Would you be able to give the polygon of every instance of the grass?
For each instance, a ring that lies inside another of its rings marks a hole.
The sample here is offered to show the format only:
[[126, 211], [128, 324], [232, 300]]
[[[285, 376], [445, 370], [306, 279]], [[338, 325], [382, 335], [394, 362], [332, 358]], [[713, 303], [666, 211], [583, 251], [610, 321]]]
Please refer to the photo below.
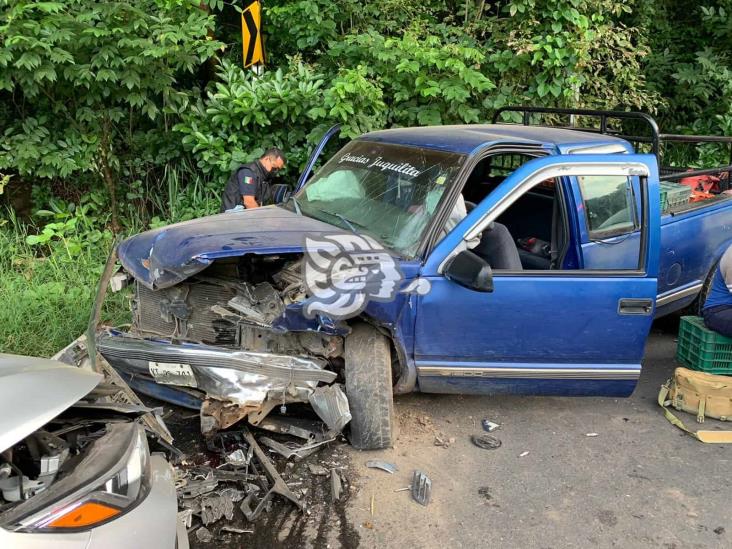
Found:
[[[88, 194], [79, 201], [84, 205], [71, 208], [69, 204], [57, 200], [45, 217], [35, 217], [38, 227], [28, 226], [18, 221], [10, 209], [0, 223], [0, 352], [49, 357], [86, 331], [99, 279], [112, 245], [112, 236], [107, 230], [109, 213], [102, 198], [98, 200], [88, 200]], [[184, 160], [166, 165], [158, 179], [152, 179], [124, 203], [120, 212], [127, 234], [135, 234], [143, 230], [218, 212], [221, 191], [225, 183], [202, 175], [190, 161]], [[102, 311], [102, 321], [112, 325], [130, 322], [128, 292], [113, 293], [107, 292]], [[36, 236], [34, 245], [26, 241], [30, 229], [35, 235], [51, 234], [40, 242]]]
[[[10, 209], [0, 223], [0, 352], [49, 357], [86, 331], [98, 283], [112, 245], [112, 236], [107, 229], [109, 213], [103, 203], [82, 199], [83, 207], [70, 208], [68, 204], [57, 202], [50, 216], [35, 218], [42, 225], [34, 228], [19, 222]], [[149, 227], [156, 227], [217, 212], [224, 182], [205, 177], [187, 160], [165, 166], [159, 180], [149, 180], [149, 187], [141, 191], [138, 200], [127, 201], [121, 217], [128, 234], [135, 234]], [[130, 322], [128, 292], [113, 293], [107, 292], [102, 311], [102, 321], [113, 326]], [[26, 242], [30, 230], [37, 234], [49, 231], [52, 236], [34, 244]], [[150, 213], [158, 214], [150, 219]]]
[[[0, 229], [0, 352], [49, 357], [72, 341], [86, 330], [99, 278], [111, 245], [110, 239], [100, 239], [96, 243], [83, 246], [81, 250], [71, 255], [67, 247], [60, 244], [47, 248], [42, 256], [38, 248], [26, 244], [26, 229], [11, 217]], [[115, 323], [129, 321], [128, 307], [124, 296], [120, 294], [108, 294], [103, 312], [103, 319]]]

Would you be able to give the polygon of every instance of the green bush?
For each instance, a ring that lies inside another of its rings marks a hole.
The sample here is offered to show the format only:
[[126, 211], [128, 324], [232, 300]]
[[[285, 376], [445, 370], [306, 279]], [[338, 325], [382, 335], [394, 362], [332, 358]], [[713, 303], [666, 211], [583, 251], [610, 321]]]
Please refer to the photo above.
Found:
[[486, 105], [490, 105], [490, 92], [496, 85], [480, 71], [486, 60], [485, 53], [465, 40], [453, 43], [447, 42], [439, 35], [408, 31], [399, 37], [388, 37], [373, 31], [345, 36], [342, 41], [332, 44], [327, 53], [327, 61], [334, 66], [359, 66], [381, 91], [389, 108], [384, 112], [387, 125], [433, 125], [447, 123], [473, 123], [485, 121]]
[[[131, 0], [112, 2], [101, 0], [66, 0], [62, 2], [37, 2], [21, 0], [1, 0], [0, 7], [0, 106], [0, 170], [36, 180], [40, 178], [90, 181], [106, 188], [113, 228], [118, 229], [116, 197], [121, 176], [133, 180], [152, 167], [164, 165], [168, 160], [170, 129], [177, 113], [186, 108], [195, 93], [195, 86], [183, 81], [222, 45], [207, 38], [214, 20], [192, 0]], [[140, 158], [147, 159], [147, 165], [140, 165]]]
[[367, 80], [363, 67], [343, 69], [328, 77], [294, 58], [286, 67], [266, 72], [259, 78], [253, 72], [223, 61], [218, 74], [219, 78], [202, 100], [181, 115], [183, 121], [174, 127], [182, 136], [182, 144], [192, 151], [202, 172], [215, 174], [222, 183], [236, 165], [250, 161], [258, 156], [268, 147], [277, 146], [286, 151], [290, 172], [303, 166], [311, 150], [328, 127], [336, 122], [341, 122], [343, 135], [353, 137], [369, 130], [382, 127], [384, 107], [379, 89]]

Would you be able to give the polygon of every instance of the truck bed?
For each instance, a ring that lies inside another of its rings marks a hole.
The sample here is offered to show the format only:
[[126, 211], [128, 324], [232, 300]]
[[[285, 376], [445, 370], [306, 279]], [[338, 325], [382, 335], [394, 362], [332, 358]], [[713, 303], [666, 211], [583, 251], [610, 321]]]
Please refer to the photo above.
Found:
[[695, 300], [708, 276], [726, 248], [732, 243], [732, 196], [720, 194], [702, 202], [690, 203], [674, 208], [662, 215], [661, 226], [661, 244], [657, 307], [656, 316], [659, 317], [684, 308]]

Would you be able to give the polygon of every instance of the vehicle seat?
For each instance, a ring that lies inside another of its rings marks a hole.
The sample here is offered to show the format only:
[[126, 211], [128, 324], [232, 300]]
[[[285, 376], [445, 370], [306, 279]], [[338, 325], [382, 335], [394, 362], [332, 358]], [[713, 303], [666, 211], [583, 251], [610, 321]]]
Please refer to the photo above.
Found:
[[506, 226], [497, 222], [493, 222], [483, 231], [480, 243], [472, 251], [487, 261], [493, 270], [523, 270], [521, 261], [517, 247], [514, 240]]
[[550, 258], [535, 254], [523, 249], [518, 249], [520, 260], [524, 268], [530, 270], [547, 270], [551, 269], [551, 262]]

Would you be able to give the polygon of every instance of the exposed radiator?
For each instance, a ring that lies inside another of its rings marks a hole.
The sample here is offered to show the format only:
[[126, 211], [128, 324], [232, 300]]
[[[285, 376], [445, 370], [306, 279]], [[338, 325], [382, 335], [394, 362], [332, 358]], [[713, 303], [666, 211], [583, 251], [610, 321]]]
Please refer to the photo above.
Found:
[[235, 289], [203, 282], [196, 283], [183, 283], [168, 289], [153, 291], [138, 283], [136, 288], [135, 319], [135, 326], [141, 332], [159, 335], [166, 337], [218, 345], [237, 345], [237, 326], [211, 310], [214, 305], [224, 306], [236, 294]]

